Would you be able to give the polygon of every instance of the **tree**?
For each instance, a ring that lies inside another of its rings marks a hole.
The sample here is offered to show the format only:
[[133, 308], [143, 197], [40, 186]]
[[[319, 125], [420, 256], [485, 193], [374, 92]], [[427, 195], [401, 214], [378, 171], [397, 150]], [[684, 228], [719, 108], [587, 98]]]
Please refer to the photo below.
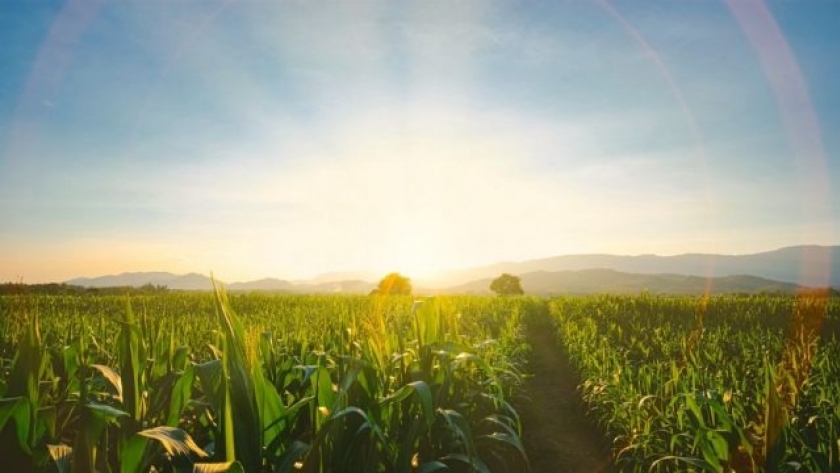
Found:
[[397, 273], [390, 273], [380, 281], [377, 288], [372, 291], [372, 294], [391, 295], [410, 295], [412, 291], [412, 287], [410, 279]]
[[519, 277], [507, 273], [506, 272], [492, 281], [490, 285], [491, 290], [499, 295], [519, 295], [524, 294]]

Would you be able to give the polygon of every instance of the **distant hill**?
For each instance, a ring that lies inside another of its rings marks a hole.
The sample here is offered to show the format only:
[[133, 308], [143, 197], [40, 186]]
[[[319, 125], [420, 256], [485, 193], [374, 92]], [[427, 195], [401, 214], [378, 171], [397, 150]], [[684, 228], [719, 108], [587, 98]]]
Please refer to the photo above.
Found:
[[[803, 288], [799, 285], [771, 280], [753, 276], [740, 275], [711, 278], [673, 274], [634, 274], [605, 269], [588, 269], [586, 270], [550, 272], [544, 271], [531, 272], [520, 275], [523, 289], [527, 294], [542, 295], [612, 293], [617, 294], [637, 294], [644, 290], [656, 294], [689, 294], [760, 293], [794, 293]], [[446, 289], [440, 292], [453, 293], [490, 294], [489, 285], [493, 278], [485, 278]]]
[[285, 292], [294, 292], [296, 285], [288, 281], [274, 278], [266, 278], [247, 282], [238, 282], [227, 285], [227, 289], [230, 291], [262, 291]]
[[129, 286], [138, 287], [148, 284], [166, 286], [170, 289], [191, 291], [212, 289], [212, 283], [210, 277], [196, 273], [190, 273], [182, 275], [178, 275], [166, 272], [131, 272], [115, 275], [109, 275], [91, 278], [77, 278], [65, 281], [66, 284], [87, 287], [110, 287]]
[[[562, 294], [621, 293], [637, 293], [647, 289], [652, 293], [677, 294], [730, 293], [740, 292], [747, 293], [770, 292], [793, 293], [802, 287], [799, 285], [746, 275], [738, 275], [713, 278], [675, 274], [647, 274], [629, 273], [606, 269], [588, 269], [573, 271], [538, 271], [521, 274], [523, 289], [529, 294], [541, 295]], [[172, 290], [193, 291], [208, 291], [213, 287], [210, 277], [195, 273], [180, 275], [163, 272], [143, 273], [127, 273], [91, 278], [79, 278], [66, 281], [68, 285], [87, 287], [138, 287], [148, 284], [167, 287]], [[267, 292], [308, 294], [327, 293], [345, 293], [368, 294], [376, 285], [372, 282], [357, 280], [307, 283], [303, 282], [294, 283], [274, 278], [267, 278], [253, 281], [224, 284], [230, 292]], [[437, 289], [414, 287], [417, 294], [444, 293], [461, 293], [490, 294], [489, 287], [492, 278], [482, 278], [470, 282]]]
[[486, 266], [448, 272], [428, 281], [422, 281], [425, 285], [441, 288], [449, 287], [480, 279], [492, 278], [506, 272], [519, 275], [540, 271], [572, 271], [590, 269], [609, 269], [620, 272], [643, 274], [678, 274], [703, 277], [718, 277], [747, 275], [806, 286], [823, 287], [827, 286], [840, 287], [840, 246], [825, 246], [810, 245], [789, 247], [771, 251], [745, 255], [687, 254], [672, 256], [643, 255], [627, 256], [600, 254], [567, 255], [517, 262], [507, 262]]
[[[505, 272], [521, 276], [525, 292], [541, 294], [557, 293], [636, 292], [645, 289], [659, 293], [703, 293], [707, 285], [715, 292], [793, 292], [799, 287], [840, 287], [840, 246], [822, 246], [810, 245], [783, 248], [778, 250], [745, 255], [689, 254], [670, 256], [645, 255], [631, 256], [599, 254], [559, 256], [518, 262], [509, 262], [449, 272], [435, 278], [418, 278], [413, 281], [417, 293], [487, 292], [490, 280]], [[362, 272], [326, 273], [309, 280], [293, 281], [271, 278], [226, 284], [229, 291], [262, 291], [292, 293], [370, 293], [381, 275]], [[178, 275], [166, 272], [135, 272], [91, 278], [77, 278], [64, 282], [70, 285], [97, 287], [142, 286], [146, 284], [165, 286], [173, 290], [210, 290], [212, 286], [209, 276], [196, 273]]]
[[[212, 281], [210, 277], [196, 273], [181, 275], [164, 272], [134, 272], [90, 278], [76, 278], [64, 282], [69, 285], [85, 287], [138, 287], [148, 284], [159, 286], [165, 286], [172, 290], [189, 291], [208, 291], [212, 289]], [[375, 287], [374, 283], [357, 280], [350, 280], [319, 282], [293, 282], [274, 278], [265, 278], [259, 280], [243, 282], [223, 283], [228, 291], [235, 292], [252, 292], [256, 291], [267, 292], [295, 293], [368, 293]]]

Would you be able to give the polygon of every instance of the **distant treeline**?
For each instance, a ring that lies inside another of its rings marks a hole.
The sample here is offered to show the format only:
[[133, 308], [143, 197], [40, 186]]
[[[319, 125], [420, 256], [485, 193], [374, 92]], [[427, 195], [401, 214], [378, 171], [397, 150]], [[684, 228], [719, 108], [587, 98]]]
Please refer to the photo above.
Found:
[[164, 285], [160, 285], [146, 284], [138, 287], [128, 286], [102, 287], [87, 287], [62, 283], [33, 284], [17, 283], [8, 282], [6, 283], [0, 283], [0, 295], [33, 294], [64, 295], [79, 295], [90, 294], [95, 295], [99, 294], [103, 295], [110, 294], [157, 294], [170, 292], [170, 289]]

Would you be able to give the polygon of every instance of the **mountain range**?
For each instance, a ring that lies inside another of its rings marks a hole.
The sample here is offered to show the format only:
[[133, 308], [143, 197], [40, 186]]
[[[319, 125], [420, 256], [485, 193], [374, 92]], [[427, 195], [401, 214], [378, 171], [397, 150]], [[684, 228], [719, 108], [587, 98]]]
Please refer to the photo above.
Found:
[[748, 275], [811, 287], [840, 287], [840, 246], [828, 246], [808, 245], [787, 247], [772, 251], [741, 255], [705, 254], [694, 253], [671, 256], [646, 255], [626, 256], [602, 254], [565, 255], [519, 262], [507, 262], [481, 267], [449, 272], [437, 278], [439, 286], [444, 287], [484, 278], [494, 277], [501, 273], [522, 274], [539, 271], [572, 271], [590, 269], [609, 269], [622, 272], [641, 274], [679, 274], [706, 278], [742, 275]]
[[[208, 276], [197, 273], [190, 273], [181, 275], [165, 272], [132, 272], [91, 278], [76, 278], [66, 281], [65, 284], [87, 287], [103, 287], [140, 286], [147, 284], [159, 286], [165, 286], [172, 290], [191, 291], [203, 291], [212, 289], [212, 279]], [[228, 291], [241, 292], [261, 291], [266, 292], [291, 293], [368, 293], [375, 287], [375, 283], [358, 280], [322, 281], [291, 281], [274, 278], [265, 278], [257, 280], [242, 282], [226, 283], [222, 282]]]
[[[432, 278], [414, 280], [416, 293], [488, 293], [490, 280], [504, 272], [521, 276], [524, 291], [532, 294], [593, 293], [601, 292], [634, 293], [645, 290], [655, 293], [683, 293], [688, 294], [746, 292], [794, 292], [804, 287], [840, 287], [840, 246], [825, 246], [810, 245], [789, 247], [767, 252], [742, 255], [701, 254], [687, 254], [671, 256], [646, 255], [628, 256], [601, 254], [567, 255], [516, 262], [506, 262], [480, 267], [451, 271]], [[345, 273], [322, 275], [311, 280], [291, 281], [273, 278], [225, 284], [229, 291], [267, 291], [289, 293], [369, 293], [377, 284], [371, 273]], [[89, 278], [78, 278], [64, 281], [68, 284], [91, 287], [136, 286], [147, 284], [164, 285], [174, 290], [208, 290], [213, 286], [209, 277], [196, 273], [180, 275], [164, 272], [140, 272]]]
[[[628, 273], [605, 269], [588, 269], [572, 271], [559, 271], [555, 272], [541, 271], [520, 274], [522, 288], [527, 294], [547, 295], [609, 293], [614, 294], [637, 294], [643, 291], [662, 294], [697, 294], [754, 293], [794, 293], [804, 288], [798, 285], [747, 275], [739, 275], [710, 278], [677, 274], [648, 274]], [[492, 294], [489, 288], [492, 278], [486, 278], [449, 288], [444, 292], [451, 293], [478, 294]]]

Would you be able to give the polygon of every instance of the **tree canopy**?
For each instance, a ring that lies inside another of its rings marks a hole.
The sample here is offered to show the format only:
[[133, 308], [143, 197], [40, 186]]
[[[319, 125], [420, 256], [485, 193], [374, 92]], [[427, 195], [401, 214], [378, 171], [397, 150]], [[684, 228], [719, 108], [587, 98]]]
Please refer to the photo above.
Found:
[[499, 295], [518, 295], [525, 294], [521, 286], [521, 282], [519, 277], [506, 273], [504, 273], [492, 281], [490, 285], [491, 290]]
[[379, 282], [378, 287], [371, 293], [386, 295], [410, 295], [412, 292], [412, 286], [409, 278], [395, 272], [387, 275]]

